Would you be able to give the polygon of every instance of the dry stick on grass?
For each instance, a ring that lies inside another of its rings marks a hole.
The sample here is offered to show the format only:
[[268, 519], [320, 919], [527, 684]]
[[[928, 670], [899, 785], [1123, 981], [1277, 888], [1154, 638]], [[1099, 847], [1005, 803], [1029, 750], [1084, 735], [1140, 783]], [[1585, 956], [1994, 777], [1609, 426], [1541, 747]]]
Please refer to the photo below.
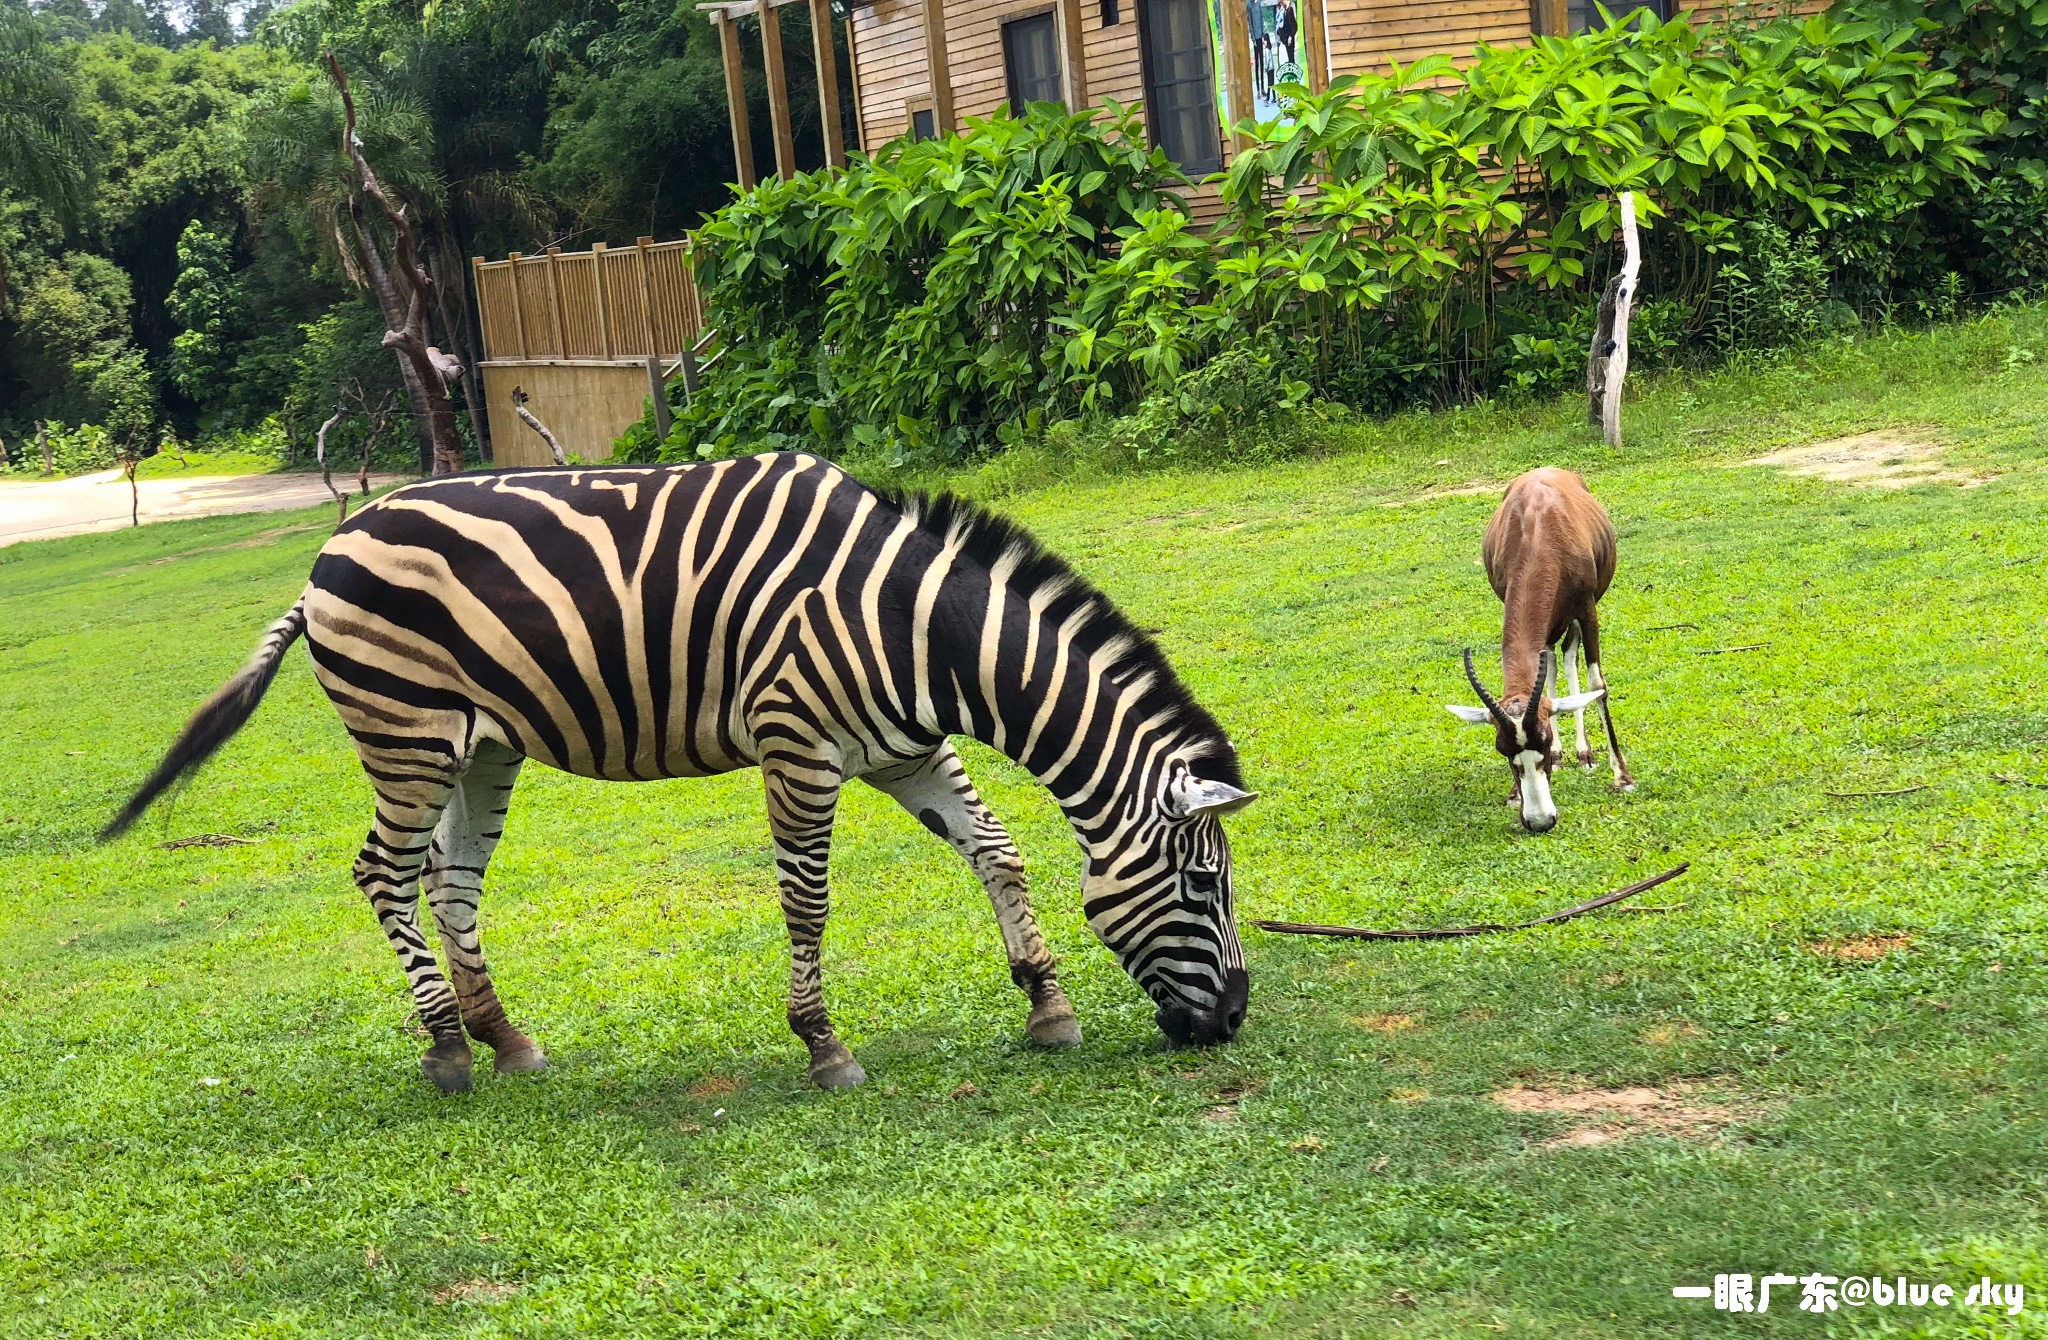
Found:
[[1772, 645], [1768, 641], [1760, 643], [1709, 649], [1696, 650], [1696, 655], [1713, 655], [1728, 654], [1752, 651], [1762, 649]]
[[558, 465], [566, 465], [566, 456], [558, 441], [542, 422], [526, 406], [529, 398], [522, 388], [515, 386], [512, 392], [512, 401], [516, 415], [542, 438], [553, 454], [554, 462]]
[[1928, 789], [1931, 784], [1921, 784], [1913, 786], [1894, 789], [1844, 792], [1828, 791], [1823, 793], [1834, 798], [1850, 798], [1889, 797], [1910, 794]]
[[1681, 622], [1667, 625], [1653, 626], [1644, 631], [1651, 632], [1685, 630], [1697, 631], [1699, 626], [1695, 623], [1687, 622]]
[[164, 842], [157, 844], [159, 850], [171, 851], [197, 847], [225, 847], [237, 845], [255, 845], [252, 840], [227, 834], [206, 833]]
[[2005, 784], [2038, 789], [2048, 789], [2048, 782], [2038, 782], [2016, 776], [1999, 773], [1991, 773], [1992, 779]]
[[1526, 929], [1567, 920], [1627, 899], [1678, 877], [1690, 869], [1688, 862], [1637, 883], [1555, 913], [1514, 924], [1483, 923], [1451, 928], [1378, 930], [1343, 926], [1264, 920], [1253, 920], [1252, 925], [1270, 932], [1338, 938], [1382, 940], [1436, 940]]

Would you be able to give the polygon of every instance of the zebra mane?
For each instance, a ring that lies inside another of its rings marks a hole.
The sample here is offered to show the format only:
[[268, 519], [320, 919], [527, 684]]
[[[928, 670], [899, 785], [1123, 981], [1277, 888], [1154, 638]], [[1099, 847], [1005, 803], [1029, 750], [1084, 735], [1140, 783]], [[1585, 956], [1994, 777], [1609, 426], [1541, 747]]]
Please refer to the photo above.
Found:
[[1242, 788], [1244, 784], [1235, 747], [1215, 717], [1193, 697], [1152, 635], [1132, 622], [1102, 591], [1024, 527], [968, 499], [944, 490], [936, 494], [885, 490], [881, 496], [915, 522], [920, 531], [956, 548], [961, 556], [992, 571], [1007, 569], [1007, 586], [1023, 599], [1048, 590], [1056, 592], [1045, 607], [1045, 617], [1057, 625], [1078, 611], [1083, 614], [1073, 644], [1086, 655], [1108, 650], [1113, 656], [1105, 675], [1117, 683], [1145, 682], [1137, 706], [1145, 715], [1159, 714], [1181, 727], [1196, 747], [1192, 762], [1198, 775]]

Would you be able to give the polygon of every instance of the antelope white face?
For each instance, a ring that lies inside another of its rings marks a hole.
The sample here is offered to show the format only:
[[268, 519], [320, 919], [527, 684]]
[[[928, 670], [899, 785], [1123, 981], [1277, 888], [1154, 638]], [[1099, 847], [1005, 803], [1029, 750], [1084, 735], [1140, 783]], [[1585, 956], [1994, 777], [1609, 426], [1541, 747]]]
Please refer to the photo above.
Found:
[[1471, 724], [1494, 728], [1496, 750], [1509, 764], [1513, 774], [1520, 821], [1527, 831], [1538, 834], [1550, 832], [1557, 824], [1558, 813], [1551, 790], [1551, 773], [1563, 756], [1555, 725], [1556, 715], [1581, 709], [1601, 697], [1604, 688], [1553, 700], [1540, 690], [1550, 682], [1551, 654], [1546, 647], [1539, 657], [1538, 689], [1527, 698], [1500, 703], [1480, 683], [1472, 666], [1471, 651], [1465, 652], [1465, 669], [1484, 706], [1445, 705], [1454, 716]]
[[1551, 750], [1523, 749], [1509, 761], [1517, 776], [1520, 798], [1520, 817], [1524, 828], [1533, 833], [1548, 833], [1556, 824], [1558, 816], [1550, 788], [1550, 772], [1557, 758], [1554, 727], [1551, 732]]

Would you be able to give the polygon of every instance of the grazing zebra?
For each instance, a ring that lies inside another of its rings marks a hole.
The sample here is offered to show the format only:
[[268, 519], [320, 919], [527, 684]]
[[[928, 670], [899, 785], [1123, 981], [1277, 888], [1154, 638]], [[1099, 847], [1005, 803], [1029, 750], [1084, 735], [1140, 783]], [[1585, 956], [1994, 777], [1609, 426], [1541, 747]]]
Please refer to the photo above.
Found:
[[[1032, 913], [1019, 850], [979, 797], [947, 737], [976, 737], [1031, 771], [1058, 799], [1083, 850], [1087, 922], [1156, 1004], [1156, 1023], [1175, 1044], [1227, 1041], [1241, 1027], [1249, 986], [1233, 912], [1230, 852], [1218, 818], [1250, 802], [1230, 739], [1181, 684], [1159, 648], [1068, 566], [1019, 528], [954, 497], [883, 496], [810, 455], [781, 454], [674, 467], [474, 473], [406, 486], [356, 514], [323, 546], [301, 599], [268, 631], [250, 662], [193, 716], [167, 756], [101, 836], [120, 835], [166, 787], [221, 746], [251, 716], [291, 641], [306, 636], [318, 679], [343, 719], [376, 792], [376, 818], [353, 871], [401, 961], [432, 1043], [421, 1068], [444, 1091], [471, 1084], [470, 1036], [492, 1047], [499, 1072], [544, 1069], [543, 1052], [507, 1019], [484, 963], [476, 920], [482, 883], [525, 758], [586, 777], [637, 781], [761, 768], [792, 962], [788, 1017], [820, 1086], [850, 1086], [866, 1078], [826, 1016], [820, 974], [831, 830], [841, 785], [858, 776], [887, 794], [958, 851], [986, 887], [1004, 939], [1013, 980], [1030, 997], [1029, 1037], [1048, 1046], [1079, 1042], [1080, 1032]], [[423, 887], [449, 966], [444, 979], [417, 917]]]

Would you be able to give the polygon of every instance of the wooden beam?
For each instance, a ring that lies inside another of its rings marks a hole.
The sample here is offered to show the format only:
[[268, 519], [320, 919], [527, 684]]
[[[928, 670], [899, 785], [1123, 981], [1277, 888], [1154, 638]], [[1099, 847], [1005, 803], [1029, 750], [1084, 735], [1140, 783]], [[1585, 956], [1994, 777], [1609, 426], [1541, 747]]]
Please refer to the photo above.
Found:
[[1306, 84], [1314, 94], [1326, 92], [1330, 81], [1330, 71], [1325, 6], [1325, 0], [1299, 0]]
[[653, 239], [648, 236], [640, 236], [636, 242], [643, 302], [644, 329], [647, 355], [651, 361], [659, 357], [660, 351], [656, 343], [655, 307], [651, 279], [651, 261], [649, 251]]
[[955, 131], [953, 98], [948, 57], [943, 0], [922, 0], [923, 23], [935, 134], [944, 135]]
[[[721, 14], [731, 18], [735, 18], [753, 15], [762, 11], [764, 7], [760, 0], [727, 0], [721, 3], [701, 3], [696, 6], [699, 11], [716, 15]], [[807, 0], [769, 0], [764, 8], [777, 9], [793, 4], [807, 3]]]
[[549, 246], [547, 250], [547, 282], [554, 314], [557, 355], [565, 360], [571, 357], [567, 341], [566, 311], [558, 274], [560, 246]]
[[860, 147], [865, 144], [866, 129], [861, 96], [861, 67], [855, 39], [854, 9], [850, 6], [846, 24], [849, 61], [850, 83], [852, 89], [856, 147]]
[[735, 159], [737, 184], [742, 191], [751, 190], [755, 184], [754, 164], [737, 30], [732, 21], [721, 9], [713, 12], [712, 22], [718, 33], [722, 55], [729, 116]]
[[530, 357], [530, 349], [522, 300], [518, 262], [521, 258], [521, 253], [511, 252], [508, 259], [511, 282], [514, 315], [519, 347], [519, 355], [522, 360]]
[[1059, 0], [1055, 8], [1058, 44], [1063, 64], [1063, 79], [1068, 110], [1074, 113], [1082, 112], [1090, 106], [1088, 91], [1084, 43], [1085, 36], [1079, 0]]
[[843, 167], [846, 161], [840, 106], [838, 78], [830, 0], [809, 0], [809, 6], [815, 70], [817, 79], [826, 159], [828, 166]]
[[608, 290], [605, 268], [607, 245], [602, 241], [593, 243], [592, 251], [595, 281], [597, 316], [600, 329], [600, 355], [607, 360], [613, 358], [613, 347]]
[[477, 305], [479, 338], [484, 347], [484, 358], [488, 361], [491, 355], [489, 326], [483, 315], [484, 262], [481, 256], [472, 256], [472, 287], [473, 299]]
[[[1225, 62], [1228, 82], [1229, 122], [1233, 124], [1251, 115], [1253, 106], [1253, 86], [1248, 18], [1245, 9], [1245, 0], [1216, 0], [1222, 7], [1222, 30], [1226, 47]], [[1240, 135], [1237, 139], [1237, 149], [1242, 150], [1250, 147], [1249, 139]]]
[[795, 174], [795, 164], [791, 115], [781, 40], [778, 11], [771, 8], [761, 14], [761, 33], [777, 173], [780, 180], [789, 181]]
[[1569, 35], [1569, 19], [1568, 0], [1532, 0], [1532, 32], [1538, 36], [1564, 37]]

